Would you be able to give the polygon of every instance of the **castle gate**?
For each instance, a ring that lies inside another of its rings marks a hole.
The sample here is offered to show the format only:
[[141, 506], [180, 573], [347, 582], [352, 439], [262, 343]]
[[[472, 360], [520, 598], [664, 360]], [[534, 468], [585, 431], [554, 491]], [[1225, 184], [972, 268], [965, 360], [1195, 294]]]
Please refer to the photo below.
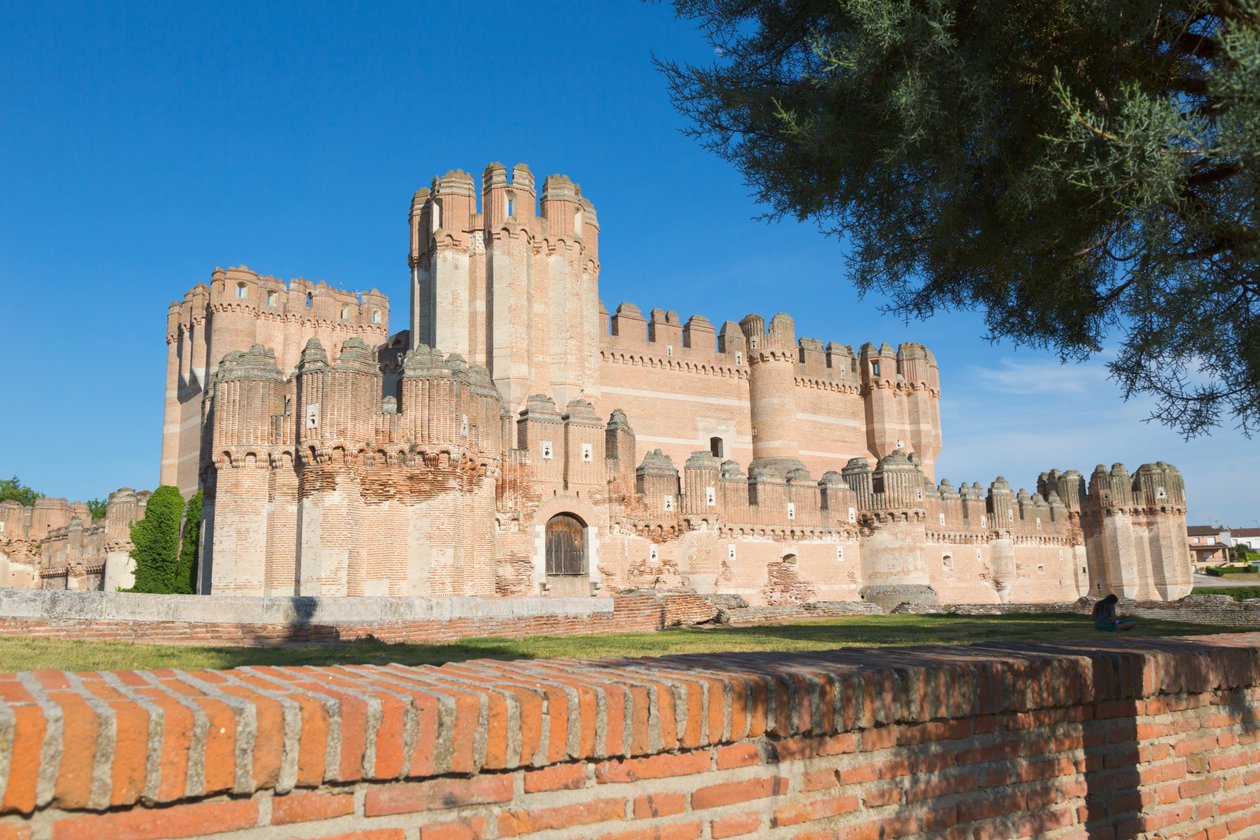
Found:
[[560, 513], [548, 520], [546, 527], [546, 576], [583, 576], [587, 574], [586, 526], [577, 516], [567, 513]]

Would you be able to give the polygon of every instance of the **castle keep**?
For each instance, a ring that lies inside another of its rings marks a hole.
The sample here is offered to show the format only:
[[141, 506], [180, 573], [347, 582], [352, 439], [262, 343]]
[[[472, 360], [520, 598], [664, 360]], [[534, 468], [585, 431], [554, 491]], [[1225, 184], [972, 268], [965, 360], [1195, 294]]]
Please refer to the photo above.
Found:
[[939, 369], [932, 353], [920, 344], [847, 346], [798, 336], [788, 314], [721, 322], [623, 303], [610, 314], [598, 297], [600, 224], [593, 204], [569, 178], [553, 174], [538, 187], [528, 167], [490, 164], [478, 184], [464, 171], [451, 171], [414, 195], [409, 212], [411, 292], [408, 330], [388, 334], [389, 303], [378, 291], [354, 294], [298, 280], [287, 283], [240, 268], [219, 270], [170, 307], [161, 482], [204, 492], [201, 591], [253, 595], [585, 595], [648, 587], [740, 594], [755, 605], [868, 599], [980, 603], [1062, 601], [1109, 592], [1142, 599], [1178, 599], [1192, 588], [1185, 548], [1185, 496], [1181, 475], [1167, 464], [1045, 472], [1018, 492], [1005, 479], [955, 486], [934, 474], [941, 447]]

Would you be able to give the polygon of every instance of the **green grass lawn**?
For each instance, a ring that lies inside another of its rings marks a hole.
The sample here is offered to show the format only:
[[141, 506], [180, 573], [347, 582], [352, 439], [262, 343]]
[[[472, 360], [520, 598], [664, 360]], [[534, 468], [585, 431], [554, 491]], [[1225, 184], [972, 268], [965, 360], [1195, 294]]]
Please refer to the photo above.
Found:
[[[681, 629], [655, 633], [516, 639], [480, 638], [445, 644], [388, 644], [372, 640], [281, 648], [189, 647], [21, 638], [0, 638], [0, 672], [52, 668], [74, 671], [165, 668], [218, 669], [249, 665], [434, 664], [480, 658], [510, 659], [533, 658], [603, 658], [734, 651], [805, 651], [852, 647], [902, 646], [1027, 640], [1048, 641], [1097, 638], [1087, 617], [1079, 615], [937, 616], [881, 615], [839, 618], [782, 625], [733, 628]], [[1131, 636], [1194, 635], [1238, 630], [1167, 621], [1141, 620]]]

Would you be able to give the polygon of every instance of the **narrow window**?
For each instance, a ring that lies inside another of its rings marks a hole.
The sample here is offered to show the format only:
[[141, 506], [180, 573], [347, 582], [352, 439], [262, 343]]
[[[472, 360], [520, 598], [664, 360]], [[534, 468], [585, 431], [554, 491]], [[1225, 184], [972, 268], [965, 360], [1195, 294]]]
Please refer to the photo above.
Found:
[[551, 460], [553, 456], [552, 442], [548, 440], [541, 441], [541, 458], [544, 460]]
[[349, 320], [351, 316], [351, 308], [348, 306], [344, 306], [341, 311], [341, 316], [342, 320]]
[[837, 562], [844, 562], [844, 547], [845, 546], [841, 545], [836, 547], [836, 558]]
[[467, 414], [461, 414], [460, 431], [461, 436], [467, 437], [469, 432], [469, 426]]
[[735, 354], [735, 362], [736, 366], [742, 366], [743, 362], [743, 356], [742, 352], [737, 351]]
[[851, 524], [856, 522], [856, 511], [854, 507], [848, 507], [848, 520]]
[[796, 508], [795, 503], [789, 502], [787, 505], [787, 516], [789, 520], [795, 520], [796, 516]]
[[942, 557], [942, 565], [945, 570], [952, 571], [954, 567], [953, 564], [953, 559], [951, 554], [945, 553]]
[[245, 283], [242, 282], [237, 284], [236, 293], [236, 297], [239, 299], [245, 299], [247, 296], [247, 288]]
[[874, 377], [880, 377], [880, 369], [878, 361], [871, 361], [871, 372]]
[[946, 523], [946, 515], [943, 513], [939, 513], [939, 524], [944, 527]]
[[381, 323], [381, 314], [379, 310], [373, 310], [371, 317], [373, 323], [377, 324]]
[[278, 296], [276, 292], [268, 292], [266, 299], [267, 306], [275, 306], [278, 301]]
[[313, 297], [312, 293], [308, 292], [305, 298], [305, 304], [307, 309], [312, 308], [313, 302]]
[[514, 202], [512, 198], [508, 198], [506, 204], [506, 216], [510, 218], [514, 215]]
[[667, 356], [672, 358], [673, 354], [673, 346], [671, 345], [667, 345]]
[[657, 545], [651, 544], [649, 550], [649, 560], [654, 563], [659, 560], [659, 549]]
[[717, 458], [724, 458], [724, 440], [720, 437], [711, 437], [709, 442], [711, 454]]
[[709, 485], [706, 489], [706, 505], [711, 507], [716, 505], [716, 492], [715, 487]]
[[733, 561], [737, 558], [737, 550], [735, 544], [728, 544], [728, 560]]
[[593, 445], [590, 443], [583, 443], [581, 446], [581, 460], [586, 463], [589, 463], [593, 462]]
[[672, 512], [674, 509], [674, 497], [671, 495], [665, 495], [663, 498], [663, 508], [665, 512]]

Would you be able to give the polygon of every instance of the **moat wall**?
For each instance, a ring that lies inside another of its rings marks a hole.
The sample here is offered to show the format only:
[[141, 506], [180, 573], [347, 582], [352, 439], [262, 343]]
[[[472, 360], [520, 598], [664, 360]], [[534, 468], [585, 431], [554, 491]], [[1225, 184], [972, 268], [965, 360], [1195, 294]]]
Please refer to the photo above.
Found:
[[[436, 643], [476, 637], [520, 638], [542, 635], [559, 636], [658, 631], [673, 627], [713, 623], [743, 626], [886, 612], [872, 601], [820, 601], [753, 607], [734, 595], [704, 596], [684, 591], [639, 591], [598, 598], [517, 597], [507, 598], [298, 597], [206, 596], [0, 589], [0, 637], [11, 636], [206, 646], [267, 646], [374, 639], [394, 643]], [[1120, 601], [1121, 615], [1214, 626], [1260, 628], [1260, 600], [1237, 601], [1226, 596], [1191, 596], [1175, 603]], [[1080, 614], [1083, 627], [1089, 622], [1090, 601], [1037, 604], [898, 605], [892, 611], [942, 615]]]
[[1260, 633], [1185, 639], [1107, 639], [1099, 644], [1025, 644], [800, 654], [684, 656], [652, 660], [471, 662], [435, 667], [247, 668], [215, 672], [28, 673], [1, 677], [0, 836], [69, 838], [280, 837], [416, 840], [536, 835], [563, 838], [1151, 837], [1192, 835], [1210, 826], [1216, 837], [1254, 837], [1260, 822]]

